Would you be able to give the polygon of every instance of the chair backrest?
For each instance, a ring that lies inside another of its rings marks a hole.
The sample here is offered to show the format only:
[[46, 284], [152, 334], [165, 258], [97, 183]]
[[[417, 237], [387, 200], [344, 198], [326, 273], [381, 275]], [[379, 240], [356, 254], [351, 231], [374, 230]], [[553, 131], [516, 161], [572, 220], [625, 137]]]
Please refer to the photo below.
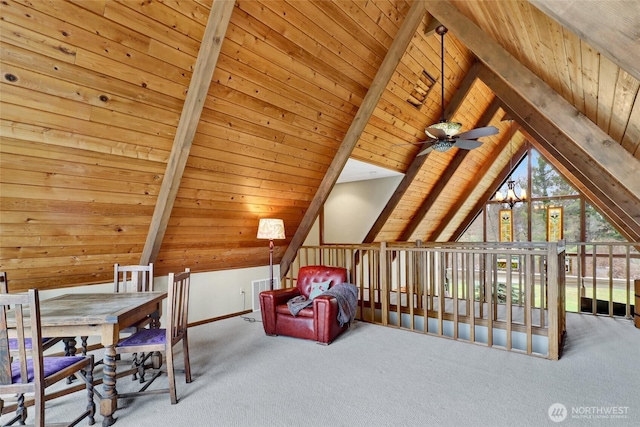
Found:
[[6, 294], [7, 292], [8, 294], [8, 285], [6, 272], [0, 272], [0, 293]]
[[134, 265], [122, 266], [116, 263], [114, 266], [114, 292], [149, 292], [154, 290], [153, 262], [147, 265]]
[[186, 268], [184, 272], [175, 274], [169, 272], [168, 283], [167, 310], [167, 318], [168, 322], [167, 331], [167, 343], [174, 344], [182, 339], [186, 332], [188, 324], [188, 311], [190, 284], [190, 269]]
[[348, 272], [346, 268], [320, 265], [314, 265], [301, 267], [298, 272], [296, 286], [302, 295], [309, 297], [313, 283], [328, 282], [330, 287], [336, 284], [347, 282], [348, 276]]
[[[0, 394], [11, 393], [28, 393], [43, 389], [44, 372], [43, 367], [43, 361], [38, 291], [33, 289], [25, 293], [8, 294], [4, 293], [0, 294]], [[17, 379], [12, 378], [12, 361], [19, 361], [20, 369], [20, 375]], [[17, 342], [16, 349], [9, 349], [9, 334], [15, 335]], [[10, 311], [13, 316], [7, 316]], [[30, 377], [34, 378], [29, 381]]]

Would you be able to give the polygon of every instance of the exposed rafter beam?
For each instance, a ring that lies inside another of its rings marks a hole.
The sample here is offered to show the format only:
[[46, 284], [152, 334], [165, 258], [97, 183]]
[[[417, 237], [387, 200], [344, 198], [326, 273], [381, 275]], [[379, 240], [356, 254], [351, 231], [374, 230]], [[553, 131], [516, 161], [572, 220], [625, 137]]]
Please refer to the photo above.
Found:
[[582, 0], [529, 0], [530, 3], [587, 42], [599, 52], [607, 57], [614, 63], [640, 81], [640, 5], [635, 0], [610, 0], [604, 1]]
[[[532, 145], [542, 153], [545, 157], [557, 170], [561, 172], [563, 177], [581, 193], [592, 205], [596, 207], [613, 226], [626, 238], [631, 241], [636, 241], [640, 240], [640, 229], [636, 226], [634, 221], [625, 211], [621, 209], [610, 199], [608, 194], [592, 184], [589, 178], [578, 168], [574, 164], [575, 160], [566, 157], [557, 147], [545, 140], [543, 136], [527, 123], [523, 123], [523, 132]], [[515, 115], [515, 113], [506, 105], [502, 107], [510, 114]]]
[[194, 70], [179, 121], [171, 152], [158, 196], [146, 241], [141, 257], [140, 263], [145, 264], [155, 261], [160, 249], [184, 171], [201, 114], [221, 48], [235, 4], [235, 0], [216, 0], [212, 6], [197, 58]]
[[[562, 138], [562, 143], [572, 144], [592, 159], [593, 164], [599, 172], [608, 170], [611, 176], [608, 186], [622, 187], [637, 199], [640, 194], [640, 182], [637, 178], [640, 171], [640, 162], [586, 117], [580, 113], [570, 104], [543, 81], [514, 58], [496, 42], [485, 34], [482, 30], [447, 1], [426, 0], [428, 11], [445, 25], [490, 69], [513, 91], [526, 101], [530, 109], [545, 117], [554, 128], [555, 140]], [[519, 115], [528, 121], [528, 115]], [[516, 110], [520, 109], [516, 106], [512, 106]]]
[[525, 131], [524, 133], [527, 137], [533, 146], [561, 175], [570, 184], [593, 206], [597, 208], [608, 222], [615, 227], [617, 231], [629, 241], [636, 241], [640, 240], [640, 236], [636, 234], [626, 226], [625, 220], [617, 215], [607, 205], [607, 200], [602, 198], [603, 195], [596, 195], [583, 183], [579, 177], [575, 175], [575, 169], [573, 172], [564, 166], [563, 158], [550, 146], [543, 142], [539, 142]]
[[342, 142], [302, 220], [286, 250], [280, 263], [280, 276], [285, 275], [294, 259], [300, 246], [302, 245], [322, 207], [326, 201], [339, 176], [376, 107], [387, 85], [425, 15], [425, 6], [423, 0], [415, 0], [412, 5], [373, 80], [371, 85], [346, 133]]
[[441, 23], [432, 16], [428, 14], [428, 23], [424, 30], [424, 34], [428, 36], [435, 32], [435, 30]]
[[602, 194], [605, 200], [609, 200], [613, 209], [620, 211], [629, 219], [627, 226], [634, 230], [640, 230], [640, 182], [637, 178], [640, 173], [640, 162], [593, 123], [578, 111], [545, 83], [516, 60], [468, 19], [446, 1], [434, 1], [428, 0], [428, 10], [454, 33], [486, 66], [480, 70], [479, 76], [519, 118], [519, 123], [532, 134], [538, 142], [546, 141], [585, 178], [593, 192]]
[[[511, 115], [518, 117], [517, 121], [538, 143], [546, 146], [548, 151], [555, 153], [556, 160], [561, 163], [593, 194], [600, 199], [600, 208], [611, 212], [606, 216], [623, 218], [613, 224], [620, 230], [628, 230], [622, 234], [631, 235], [640, 235], [640, 193], [633, 194], [624, 187], [616, 184], [615, 179], [610, 175], [608, 170], [600, 167], [588, 154], [581, 150], [565, 135], [556, 131], [548, 119], [534, 109], [530, 107], [527, 100], [505, 86], [498, 77], [484, 66], [479, 72], [479, 76], [494, 92], [504, 103], [504, 107]], [[633, 165], [626, 166], [621, 162], [619, 165], [611, 165], [611, 168], [629, 167], [633, 169]], [[638, 162], [633, 157], [629, 156], [632, 162]]]
[[[415, 178], [429, 155], [416, 156], [405, 173], [403, 178], [384, 208], [372, 226], [362, 243], [370, 243], [374, 242], [377, 235], [382, 229], [384, 225], [390, 217]], [[468, 93], [477, 77], [477, 66], [475, 63], [465, 77], [460, 87], [456, 92], [446, 108], [444, 117], [453, 117]], [[418, 153], [423, 150], [421, 149], [416, 152]]]

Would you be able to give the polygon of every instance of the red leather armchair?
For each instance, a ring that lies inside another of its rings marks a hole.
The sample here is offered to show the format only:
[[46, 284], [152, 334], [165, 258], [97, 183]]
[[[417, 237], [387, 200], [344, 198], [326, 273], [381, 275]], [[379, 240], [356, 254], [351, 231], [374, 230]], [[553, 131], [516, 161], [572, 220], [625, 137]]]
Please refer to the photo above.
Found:
[[282, 335], [313, 340], [319, 343], [327, 345], [348, 328], [348, 324], [340, 326], [338, 319], [338, 304], [334, 297], [326, 295], [320, 295], [313, 299], [312, 305], [305, 307], [294, 317], [290, 311], [287, 302], [297, 296], [303, 295], [308, 298], [313, 284], [323, 282], [330, 281], [330, 287], [336, 284], [347, 282], [347, 272], [346, 268], [327, 266], [306, 266], [299, 269], [296, 287], [269, 291], [260, 292], [260, 303], [262, 319], [265, 333], [271, 336]]

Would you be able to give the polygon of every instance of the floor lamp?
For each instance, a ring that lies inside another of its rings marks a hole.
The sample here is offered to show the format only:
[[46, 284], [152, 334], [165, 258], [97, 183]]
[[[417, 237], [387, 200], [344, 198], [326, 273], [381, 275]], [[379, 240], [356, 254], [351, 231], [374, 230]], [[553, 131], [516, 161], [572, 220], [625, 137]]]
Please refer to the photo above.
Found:
[[270, 290], [273, 290], [273, 254], [274, 246], [273, 239], [285, 239], [284, 223], [282, 219], [264, 218], [259, 221], [257, 237], [259, 239], [269, 239], [270, 259]]

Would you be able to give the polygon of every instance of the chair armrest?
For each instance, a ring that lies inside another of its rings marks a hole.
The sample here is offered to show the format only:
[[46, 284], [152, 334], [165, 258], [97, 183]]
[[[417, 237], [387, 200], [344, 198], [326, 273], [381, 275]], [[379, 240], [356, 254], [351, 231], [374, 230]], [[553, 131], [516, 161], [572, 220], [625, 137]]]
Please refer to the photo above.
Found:
[[320, 312], [324, 311], [325, 312], [329, 311], [331, 314], [335, 313], [337, 319], [338, 305], [337, 300], [334, 296], [330, 295], [324, 295], [322, 294], [313, 299], [313, 307], [315, 312]]
[[320, 295], [313, 300], [314, 318], [314, 326], [317, 342], [327, 343], [331, 341], [331, 331], [338, 326], [338, 303], [336, 297], [329, 295]]
[[261, 313], [264, 330], [267, 335], [276, 335], [276, 323], [277, 319], [276, 312], [276, 307], [279, 305], [284, 304], [292, 298], [293, 298], [301, 294], [297, 288], [285, 288], [287, 289], [282, 289], [260, 292], [259, 296]]
[[286, 302], [301, 294], [297, 288], [287, 288], [285, 289], [280, 289], [268, 291], [262, 291], [260, 294], [260, 300], [262, 305], [263, 298], [269, 301], [273, 302], [274, 311], [277, 305], [285, 304]]

